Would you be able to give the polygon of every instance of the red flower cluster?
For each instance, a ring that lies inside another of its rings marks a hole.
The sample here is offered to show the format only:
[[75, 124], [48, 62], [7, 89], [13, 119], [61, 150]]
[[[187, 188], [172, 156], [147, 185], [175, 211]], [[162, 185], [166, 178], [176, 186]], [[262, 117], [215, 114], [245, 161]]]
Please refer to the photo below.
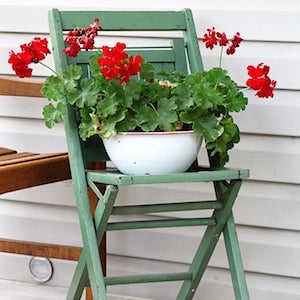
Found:
[[100, 19], [96, 18], [93, 24], [86, 28], [80, 28], [82, 29], [77, 28], [70, 31], [67, 36], [66, 35], [65, 42], [70, 46], [62, 50], [64, 53], [72, 57], [76, 57], [81, 49], [90, 50], [88, 49], [93, 49], [94, 45], [94, 40], [98, 33], [98, 31], [102, 29], [102, 28], [99, 24], [99, 20]]
[[276, 81], [270, 79], [268, 75], [270, 68], [269, 66], [265, 65], [262, 62], [255, 67], [251, 65], [247, 66], [248, 74], [251, 78], [250, 78], [246, 81], [246, 85], [251, 88], [257, 91], [256, 95], [261, 98], [264, 98], [273, 97], [273, 92], [276, 86]]
[[29, 64], [33, 63], [37, 63], [46, 58], [47, 54], [51, 53], [48, 47], [48, 42], [46, 38], [42, 39], [36, 36], [30, 43], [21, 45], [21, 52], [16, 53], [11, 50], [8, 62], [12, 64], [12, 69], [15, 71], [16, 75], [22, 78], [27, 77], [31, 77], [32, 73], [32, 68], [29, 68]]
[[104, 76], [106, 81], [116, 78], [118, 78], [120, 83], [126, 83], [130, 81], [130, 76], [135, 75], [140, 71], [141, 67], [142, 57], [138, 55], [134, 57], [128, 54], [124, 51], [126, 47], [126, 43], [119, 43], [119, 41], [112, 49], [107, 46], [102, 46], [102, 57], [97, 61], [100, 66], [100, 71]]
[[231, 55], [235, 53], [235, 50], [240, 44], [243, 40], [240, 36], [239, 32], [236, 33], [231, 40], [228, 40], [228, 39], [225, 33], [217, 32], [216, 32], [214, 27], [210, 28], [212, 29], [207, 29], [207, 33], [205, 33], [203, 37], [203, 41], [205, 44], [207, 48], [212, 49], [217, 45], [222, 46], [227, 46], [228, 44], [228, 48], [226, 50], [227, 55]]

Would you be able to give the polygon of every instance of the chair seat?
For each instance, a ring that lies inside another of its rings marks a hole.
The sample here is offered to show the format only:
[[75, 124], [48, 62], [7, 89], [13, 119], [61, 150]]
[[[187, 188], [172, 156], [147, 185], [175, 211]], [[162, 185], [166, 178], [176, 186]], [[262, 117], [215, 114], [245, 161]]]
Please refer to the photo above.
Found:
[[205, 168], [199, 168], [192, 172], [177, 173], [173, 174], [151, 175], [138, 175], [140, 176], [132, 175], [128, 175], [120, 173], [117, 169], [95, 170], [87, 171], [87, 178], [94, 182], [105, 184], [118, 185], [148, 184], [169, 183], [192, 182], [221, 181], [226, 180], [244, 179], [249, 177], [249, 170], [245, 169], [236, 169], [224, 168], [216, 170], [212, 170]]
[[14, 150], [6, 148], [0, 148], [0, 194], [13, 191], [44, 184], [65, 180], [70, 178], [70, 174], [68, 158], [68, 154], [64, 152], [42, 154], [27, 152], [22, 152], [18, 153]]

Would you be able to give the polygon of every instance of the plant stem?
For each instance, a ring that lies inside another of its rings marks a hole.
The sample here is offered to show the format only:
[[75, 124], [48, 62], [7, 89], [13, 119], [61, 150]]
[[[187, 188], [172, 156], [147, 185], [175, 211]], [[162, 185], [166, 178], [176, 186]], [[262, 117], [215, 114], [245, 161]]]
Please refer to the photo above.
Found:
[[40, 61], [39, 60], [39, 64], [40, 64], [44, 67], [48, 69], [52, 72], [57, 76], [58, 76], [57, 72], [53, 69], [47, 65]]
[[223, 51], [224, 47], [223, 45], [220, 49], [219, 64], [220, 69], [222, 64]]

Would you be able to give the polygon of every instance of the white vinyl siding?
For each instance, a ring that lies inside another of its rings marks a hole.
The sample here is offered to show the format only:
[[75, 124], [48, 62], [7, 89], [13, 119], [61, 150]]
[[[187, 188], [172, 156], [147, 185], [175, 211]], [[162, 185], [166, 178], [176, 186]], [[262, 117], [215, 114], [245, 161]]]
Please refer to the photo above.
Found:
[[[208, 27], [215, 26], [217, 30], [224, 31], [230, 36], [239, 31], [244, 40], [234, 56], [224, 58], [223, 65], [243, 88], [245, 82], [247, 65], [264, 62], [272, 67], [270, 77], [278, 81], [274, 99], [259, 99], [253, 96], [253, 92], [247, 91], [250, 103], [246, 111], [238, 114], [236, 118], [242, 132], [241, 141], [230, 153], [230, 166], [250, 169], [250, 178], [245, 180], [234, 208], [234, 212], [251, 299], [258, 300], [300, 300], [300, 102], [300, 83], [299, 79], [300, 61], [300, 2], [296, 0], [251, 1], [247, 0], [196, 0], [174, 1], [166, 0], [156, 5], [152, 2], [142, 0], [122, 1], [80, 1], [54, 0], [50, 2], [13, 0], [0, 3], [0, 73], [12, 74], [7, 61], [9, 49], [17, 49], [19, 44], [28, 42], [33, 36], [48, 36], [47, 11], [54, 6], [63, 9], [147, 9], [176, 10], [188, 7], [192, 8], [199, 39]], [[0, 236], [75, 245], [80, 245], [81, 241], [71, 181], [2, 195], [0, 203]], [[148, 270], [155, 272], [161, 269], [165, 271], [184, 270], [190, 261], [203, 229], [185, 228], [124, 232], [112, 232], [108, 234], [108, 269], [111, 274], [127, 272], [142, 273]], [[32, 100], [0, 96], [0, 145], [24, 151], [48, 152], [66, 150], [63, 127], [59, 125], [50, 130], [45, 127], [41, 115], [42, 106], [47, 102], [43, 99]], [[120, 204], [131, 203], [140, 195], [147, 198], [154, 197], [154, 201], [180, 200], [180, 196], [190, 199], [213, 197], [211, 184], [191, 185], [122, 187], [118, 200]], [[215, 300], [222, 299], [234, 299], [222, 238], [213, 256], [195, 299]], [[158, 300], [174, 299], [177, 285], [173, 283], [160, 284], [114, 287], [111, 291], [120, 294], [146, 297]], [[28, 282], [33, 282], [28, 270], [29, 257], [0, 253], [0, 278]], [[53, 260], [55, 272], [47, 286], [67, 287], [76, 263]], [[205, 68], [215, 66], [218, 62], [218, 50], [212, 51], [206, 49], [200, 44]], [[34, 66], [34, 74], [39, 78], [50, 73], [38, 66]], [[202, 150], [199, 156], [201, 162], [206, 163], [206, 153]], [[46, 62], [53, 66], [51, 55]]]

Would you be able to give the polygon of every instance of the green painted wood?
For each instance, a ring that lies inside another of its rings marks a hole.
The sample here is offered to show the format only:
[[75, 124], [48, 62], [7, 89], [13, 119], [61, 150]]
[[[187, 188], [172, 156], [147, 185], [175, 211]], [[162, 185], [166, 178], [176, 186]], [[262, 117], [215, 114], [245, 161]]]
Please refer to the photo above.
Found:
[[198, 226], [215, 225], [215, 218], [177, 218], [175, 219], [152, 220], [136, 221], [121, 221], [107, 224], [107, 231], [125, 230], [134, 229], [134, 230], [139, 229], [161, 228], [174, 227]]
[[[95, 274], [88, 272], [92, 272], [92, 268], [88, 265], [92, 263], [89, 252], [87, 251], [87, 247], [84, 247], [81, 255], [76, 267], [72, 281], [67, 294], [67, 300], [76, 299], [80, 299], [83, 292], [84, 287], [88, 286], [87, 281], [92, 287], [93, 293], [93, 297], [96, 299], [107, 300], [106, 288], [102, 289], [95, 289], [93, 286], [93, 280], [91, 280]], [[97, 251], [104, 234], [107, 222], [114, 205], [118, 192], [118, 188], [115, 186], [108, 186], [104, 194], [98, 204], [95, 211], [94, 216], [96, 226], [97, 230], [97, 235], [94, 236], [97, 237]], [[103, 272], [100, 278], [102, 283], [105, 287], [104, 277]], [[84, 233], [82, 233], [84, 243]]]
[[98, 246], [99, 246], [107, 226], [108, 221], [114, 206], [114, 204], [116, 200], [118, 192], [119, 191], [117, 186], [113, 186], [111, 185], [106, 187], [106, 190], [104, 196], [104, 201], [100, 200], [96, 208], [94, 215], [94, 219], [95, 225], [97, 232]]
[[[98, 242], [95, 233], [95, 229], [92, 216], [87, 189], [87, 183], [84, 175], [85, 173], [84, 157], [81, 151], [81, 142], [78, 134], [72, 134], [77, 126], [75, 111], [69, 107], [67, 113], [65, 127], [66, 135], [71, 137], [67, 139], [68, 152], [69, 156], [71, 173], [74, 186], [74, 190], [78, 209], [78, 214], [80, 226], [84, 243], [85, 250], [88, 254], [85, 256], [90, 258], [87, 261], [87, 266], [89, 273], [94, 275], [89, 277], [95, 299], [105, 299], [103, 297], [106, 293], [98, 248]], [[63, 29], [60, 17], [58, 11], [49, 12], [49, 26], [52, 33], [51, 37], [54, 50], [53, 52], [57, 71], [59, 73], [66, 67], [68, 62], [65, 55], [62, 54], [63, 40], [62, 35], [57, 33], [62, 33]], [[76, 294], [68, 297], [68, 299], [81, 299], [77, 297], [82, 288], [80, 288]], [[75, 272], [74, 277], [75, 282], [79, 272]], [[82, 279], [78, 286], [81, 286], [84, 279], [82, 275]], [[69, 293], [74, 293], [70, 288]]]
[[131, 275], [124, 277], [125, 276], [115, 277], [109, 277], [105, 278], [105, 283], [108, 285], [112, 285], [131, 284], [142, 283], [157, 282], [172, 281], [191, 280], [192, 278], [192, 274], [188, 272], [183, 272], [181, 273], [167, 273], [151, 274], [147, 274]]
[[137, 214], [156, 213], [169, 212], [180, 211], [197, 210], [218, 209], [222, 208], [223, 204], [219, 201], [202, 201], [198, 202], [194, 201], [192, 202], [171, 203], [153, 204], [133, 205], [115, 206], [112, 212], [112, 215], [122, 215]]
[[232, 213], [232, 207], [238, 194], [240, 188], [242, 183], [241, 180], [234, 180], [229, 183], [223, 182], [216, 182], [215, 184], [217, 189], [219, 189], [219, 195], [218, 200], [223, 201], [224, 205], [222, 209], [215, 211], [213, 215], [216, 220], [216, 224], [213, 226], [208, 226], [197, 250], [189, 270], [193, 275], [193, 280], [186, 280], [184, 281], [177, 297], [178, 300], [184, 299], [187, 300], [193, 299], [196, 290], [202, 277], [214, 250], [221, 234], [228, 219]]
[[68, 31], [76, 27], [85, 27], [89, 24], [96, 18], [100, 19], [101, 26], [107, 31], [174, 31], [172, 30], [181, 31], [186, 30], [187, 25], [186, 22], [185, 11], [177, 11], [179, 12], [171, 11], [125, 11], [89, 11], [64, 11], [61, 19], [64, 30]]
[[249, 171], [245, 169], [225, 169], [214, 171], [210, 171], [188, 172], [171, 174], [155, 175], [144, 175], [136, 176], [123, 174], [115, 169], [106, 169], [108, 170], [90, 171], [87, 172], [87, 177], [92, 181], [101, 183], [117, 185], [147, 184], [169, 183], [188, 182], [197, 182], [218, 181], [249, 178]]
[[224, 238], [225, 244], [230, 270], [234, 291], [235, 295], [235, 299], [250, 300], [249, 295], [243, 266], [240, 249], [237, 237], [236, 228], [234, 220], [232, 214], [227, 221], [226, 225], [224, 229]]
[[[94, 300], [106, 300], [106, 285], [152, 282], [171, 281], [179, 280], [184, 282], [177, 299], [182, 300], [192, 299], [220, 236], [223, 231], [232, 276], [235, 294], [238, 299], [246, 299], [247, 290], [239, 247], [235, 232], [235, 226], [232, 218], [232, 208], [238, 193], [242, 179], [249, 177], [248, 169], [209, 169], [199, 168], [191, 172], [175, 174], [135, 176], [121, 174], [115, 170], [93, 171], [85, 170], [89, 160], [108, 160], [100, 137], [93, 137], [84, 142], [80, 140], [77, 128], [76, 112], [69, 106], [65, 122], [65, 128], [78, 214], [83, 243], [83, 251], [75, 271], [68, 294], [67, 299], [80, 299], [85, 286], [91, 285]], [[95, 18], [100, 18], [100, 22], [105, 31], [133, 31], [135, 36], [137, 31], [152, 31], [154, 37], [157, 31], [165, 31], [169, 37], [168, 31], [175, 31], [179, 33], [171, 42], [169, 46], [157, 47], [145, 46], [129, 50], [134, 54], [138, 53], [142, 55], [150, 62], [154, 63], [157, 69], [163, 69], [167, 71], [179, 70], [184, 73], [202, 71], [203, 67], [199, 47], [192, 15], [189, 9], [174, 12], [153, 11], [62, 11], [54, 9], [49, 12], [49, 25], [56, 70], [60, 74], [70, 63], [82, 66], [85, 76], [89, 76], [87, 65], [90, 52], [82, 52], [78, 59], [71, 59], [66, 57], [61, 50], [64, 46], [63, 33], [75, 27], [84, 27], [92, 23]], [[192, 226], [204, 226], [208, 226], [188, 272], [184, 273], [161, 274], [147, 274], [140, 276], [125, 276], [109, 278], [104, 278], [99, 257], [98, 248], [105, 231], [110, 230], [122, 230], [163, 227]], [[129, 205], [125, 207], [115, 207], [119, 185], [176, 183], [180, 182], [214, 182], [216, 200], [198, 201], [192, 203], [187, 200], [180, 203], [169, 203], [138, 205]], [[127, 215], [133, 214], [147, 214], [174, 211], [198, 210], [212, 209], [212, 218], [177, 218], [142, 221], [123, 221], [116, 224], [109, 221], [111, 214]], [[92, 216], [87, 191], [88, 186], [94, 191], [99, 199], [94, 216]], [[106, 186], [105, 192], [98, 187]]]

